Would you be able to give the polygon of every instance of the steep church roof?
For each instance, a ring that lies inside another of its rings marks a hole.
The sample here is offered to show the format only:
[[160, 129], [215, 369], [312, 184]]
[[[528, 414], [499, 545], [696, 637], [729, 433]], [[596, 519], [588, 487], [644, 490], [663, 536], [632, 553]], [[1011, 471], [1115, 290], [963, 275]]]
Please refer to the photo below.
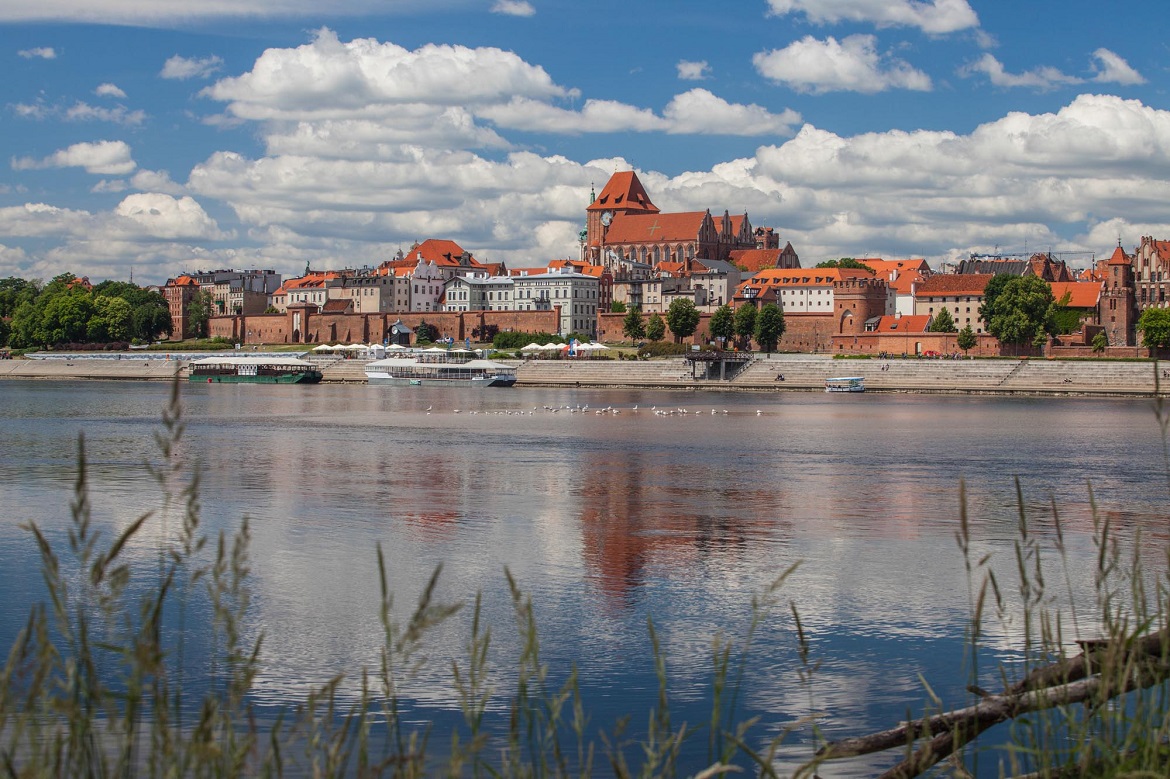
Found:
[[600, 211], [611, 210], [645, 214], [656, 214], [660, 211], [650, 200], [641, 182], [633, 171], [614, 172], [595, 201], [587, 207], [587, 211]]

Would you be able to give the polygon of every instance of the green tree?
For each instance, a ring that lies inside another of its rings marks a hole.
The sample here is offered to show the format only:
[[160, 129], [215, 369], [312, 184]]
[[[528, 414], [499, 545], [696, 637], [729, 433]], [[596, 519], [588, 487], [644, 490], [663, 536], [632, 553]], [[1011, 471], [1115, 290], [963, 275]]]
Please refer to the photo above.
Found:
[[173, 322], [168, 304], [163, 296], [157, 293], [149, 293], [158, 300], [149, 299], [141, 304], [134, 306], [132, 316], [131, 338], [141, 341], [152, 341], [161, 335], [169, 336], [173, 330]]
[[87, 338], [92, 342], [127, 341], [131, 338], [133, 311], [131, 304], [121, 297], [100, 295], [93, 298], [94, 312], [87, 326]]
[[415, 330], [416, 343], [427, 343], [436, 341], [439, 337], [439, 333], [436, 327], [424, 321], [419, 323]]
[[977, 337], [968, 324], [959, 333], [957, 337], [957, 344], [959, 348], [963, 350], [965, 354], [977, 344]]
[[838, 268], [864, 270], [872, 275], [875, 274], [875, 270], [867, 265], [853, 258], [846, 257], [835, 260], [827, 260], [817, 264], [815, 268]]
[[0, 318], [0, 346], [4, 346], [8, 344], [11, 328], [7, 319], [4, 318]]
[[757, 309], [752, 303], [744, 303], [735, 311], [734, 328], [736, 336], [740, 339], [740, 348], [748, 348], [750, 345], [750, 340], [754, 335], [757, 316]]
[[106, 280], [92, 288], [95, 299], [102, 296], [120, 298], [129, 303], [133, 310], [128, 338], [116, 338], [112, 340], [121, 340], [136, 339], [140, 341], [151, 341], [161, 334], [169, 335], [173, 328], [169, 307], [166, 298], [160, 293], [146, 290], [131, 283], [120, 281]]
[[94, 302], [88, 290], [77, 287], [72, 290], [53, 296], [44, 306], [41, 326], [42, 340], [49, 344], [58, 344], [84, 342], [88, 341], [88, 329], [89, 323], [95, 312]]
[[767, 303], [761, 307], [756, 320], [756, 324], [754, 336], [761, 349], [769, 353], [775, 350], [786, 329], [785, 319], [782, 309], [774, 303]]
[[212, 310], [212, 298], [209, 290], [202, 290], [194, 296], [188, 307], [188, 331], [185, 336], [191, 338], [208, 338], [209, 329], [208, 325]]
[[692, 336], [696, 331], [700, 321], [700, 314], [692, 301], [685, 298], [678, 298], [672, 302], [667, 311], [666, 322], [677, 342]]
[[648, 319], [646, 325], [645, 332], [648, 339], [653, 342], [661, 341], [665, 337], [666, 324], [662, 317], [657, 313], [653, 313]]
[[15, 277], [0, 279], [0, 319], [6, 319], [12, 317], [21, 303], [34, 301], [40, 291], [38, 283]]
[[735, 315], [730, 305], [724, 304], [716, 309], [709, 322], [709, 332], [713, 339], [717, 339], [725, 348], [727, 341], [735, 337]]
[[1108, 337], [1104, 331], [1099, 331], [1093, 338], [1091, 344], [1094, 353], [1099, 354], [1103, 353], [1108, 346]]
[[1170, 309], [1160, 308], [1147, 308], [1140, 316], [1137, 323], [1137, 330], [1142, 333], [1143, 345], [1149, 348], [1170, 348]]
[[641, 311], [639, 306], [632, 306], [623, 319], [623, 332], [624, 336], [632, 341], [636, 341], [645, 337], [646, 330]]
[[11, 331], [9, 335], [9, 344], [14, 348], [29, 348], [45, 345], [41, 324], [42, 320], [42, 311], [33, 301], [25, 301], [18, 306], [11, 319]]
[[1012, 276], [993, 300], [988, 331], [1003, 343], [1024, 344], [1034, 342], [1039, 336], [1052, 331], [1053, 295], [1049, 284], [1037, 276]]
[[628, 309], [626, 303], [619, 301], [612, 301], [610, 305], [610, 313], [627, 313]]
[[952, 316], [947, 308], [944, 305], [933, 319], [928, 329], [929, 332], [944, 333], [952, 333], [958, 331]]
[[984, 326], [985, 331], [990, 332], [992, 312], [995, 303], [1006, 284], [1018, 277], [1013, 274], [997, 274], [990, 279], [985, 287], [983, 294], [983, 300], [978, 311], [978, 315]]

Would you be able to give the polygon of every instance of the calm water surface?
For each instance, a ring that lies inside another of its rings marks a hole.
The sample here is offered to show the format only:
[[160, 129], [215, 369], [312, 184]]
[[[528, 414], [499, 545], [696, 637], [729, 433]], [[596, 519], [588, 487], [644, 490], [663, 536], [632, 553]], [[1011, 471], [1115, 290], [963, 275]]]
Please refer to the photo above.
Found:
[[[1010, 581], [1017, 519], [1016, 478], [1037, 533], [1052, 535], [1054, 502], [1069, 540], [1074, 589], [1090, 593], [1092, 564], [1090, 486], [1097, 509], [1129, 534], [1140, 526], [1151, 549], [1167, 543], [1167, 488], [1159, 430], [1150, 401], [528, 389], [494, 391], [352, 386], [282, 387], [192, 384], [182, 388], [187, 429], [179, 455], [202, 468], [202, 507], [206, 528], [233, 530], [246, 515], [252, 525], [252, 632], [265, 635], [264, 668], [255, 688], [261, 705], [283, 705], [336, 673], [375, 666], [380, 640], [376, 544], [383, 547], [398, 613], [405, 618], [431, 572], [442, 564], [441, 597], [465, 602], [481, 591], [493, 636], [494, 706], [506, 708], [518, 649], [504, 569], [534, 598], [545, 661], [558, 679], [576, 662], [594, 728], [607, 728], [623, 712], [639, 727], [657, 692], [645, 624], [651, 615], [668, 658], [674, 722], [704, 723], [708, 718], [712, 638], [744, 636], [752, 598], [786, 567], [802, 561], [758, 635], [744, 683], [743, 716], [760, 716], [757, 744], [814, 711], [829, 736], [855, 735], [888, 726], [926, 701], [919, 674], [949, 703], [965, 703], [962, 642], [968, 600], [964, 563], [956, 544], [962, 482], [976, 545]], [[0, 382], [0, 638], [6, 650], [41, 591], [38, 561], [23, 522], [34, 521], [63, 544], [80, 432], [85, 438], [97, 523], [112, 534], [159, 501], [143, 462], [159, 460], [153, 437], [170, 389], [164, 384]], [[412, 718], [449, 722], [458, 708], [448, 669], [467, 641], [466, 613], [437, 630], [427, 642], [428, 664], [406, 690]], [[799, 610], [818, 669], [810, 685], [801, 683], [790, 601]], [[1008, 629], [992, 633], [992, 651], [1010, 661], [1017, 637]], [[822, 776], [868, 775], [874, 762], [825, 767]], [[149, 564], [161, 529], [156, 525], [132, 552]], [[809, 757], [807, 732], [793, 736], [785, 763]], [[705, 737], [683, 756], [690, 771], [706, 765]]]

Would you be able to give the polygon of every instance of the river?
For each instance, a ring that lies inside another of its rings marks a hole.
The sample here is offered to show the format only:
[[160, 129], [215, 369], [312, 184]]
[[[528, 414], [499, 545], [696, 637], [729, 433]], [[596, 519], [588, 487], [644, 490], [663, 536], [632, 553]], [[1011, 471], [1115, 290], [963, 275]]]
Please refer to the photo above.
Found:
[[[741, 715], [761, 717], [751, 736], [756, 746], [814, 712], [822, 733], [834, 738], [884, 728], [927, 703], [922, 678], [949, 704], [966, 704], [963, 641], [970, 604], [964, 562], [956, 542], [963, 483], [975, 554], [989, 553], [1004, 582], [1011, 582], [1018, 525], [1016, 479], [1037, 537], [1054, 538], [1054, 504], [1064, 530], [1072, 590], [1086, 626], [1091, 612], [1093, 506], [1129, 539], [1139, 527], [1150, 550], [1167, 544], [1167, 476], [1159, 427], [1152, 401], [895, 395], [772, 394], [519, 388], [483, 391], [417, 387], [205, 385], [182, 386], [185, 433], [176, 456], [199, 467], [204, 528], [232, 531], [246, 515], [252, 530], [250, 635], [264, 634], [263, 668], [254, 688], [258, 705], [279, 707], [343, 670], [352, 695], [358, 669], [375, 666], [381, 639], [376, 548], [380, 543], [402, 620], [436, 566], [442, 565], [439, 597], [466, 602], [482, 591], [485, 620], [492, 626], [493, 709], [505, 712], [519, 646], [504, 570], [534, 601], [543, 659], [557, 680], [576, 662], [593, 730], [609, 728], [626, 712], [636, 735], [657, 692], [646, 622], [651, 617], [667, 659], [673, 720], [707, 722], [713, 638], [745, 636], [754, 596], [791, 564], [800, 563], [759, 628], [742, 683]], [[110, 537], [159, 500], [144, 462], [159, 460], [154, 438], [170, 389], [165, 383], [0, 381], [0, 646], [8, 648], [42, 589], [34, 543], [21, 524], [35, 521], [55, 543], [64, 544], [80, 434], [84, 432], [95, 522]], [[468, 609], [426, 639], [427, 663], [404, 690], [411, 720], [450, 723], [458, 707], [448, 668], [467, 642]], [[1007, 663], [1016, 657], [1019, 636], [1007, 627], [989, 629], [988, 652]], [[788, 737], [782, 765], [793, 765], [812, 754], [807, 726]], [[149, 571], [161, 529], [153, 524], [128, 553]], [[866, 775], [888, 757], [822, 767], [821, 776]], [[706, 738], [700, 736], [682, 752], [687, 771], [705, 766]], [[801, 615], [811, 666], [800, 663], [792, 607]], [[997, 775], [990, 757], [978, 772]]]

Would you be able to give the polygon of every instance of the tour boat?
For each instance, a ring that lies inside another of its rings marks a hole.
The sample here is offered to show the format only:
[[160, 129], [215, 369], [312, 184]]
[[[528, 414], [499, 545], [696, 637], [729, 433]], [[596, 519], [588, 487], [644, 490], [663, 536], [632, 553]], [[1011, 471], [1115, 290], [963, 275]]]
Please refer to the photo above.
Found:
[[221, 356], [201, 359], [191, 362], [189, 372], [189, 380], [210, 383], [272, 383], [276, 384], [319, 383], [322, 378], [322, 371], [313, 363], [296, 358], [268, 357], [235, 357]]
[[463, 361], [440, 358], [436, 359], [433, 355], [422, 354], [414, 357], [393, 357], [368, 363], [364, 370], [370, 385], [504, 387], [512, 387], [516, 381], [514, 369], [508, 365], [484, 359], [474, 359]]
[[865, 392], [864, 377], [836, 377], [834, 378], [826, 378], [825, 383], [825, 392]]

